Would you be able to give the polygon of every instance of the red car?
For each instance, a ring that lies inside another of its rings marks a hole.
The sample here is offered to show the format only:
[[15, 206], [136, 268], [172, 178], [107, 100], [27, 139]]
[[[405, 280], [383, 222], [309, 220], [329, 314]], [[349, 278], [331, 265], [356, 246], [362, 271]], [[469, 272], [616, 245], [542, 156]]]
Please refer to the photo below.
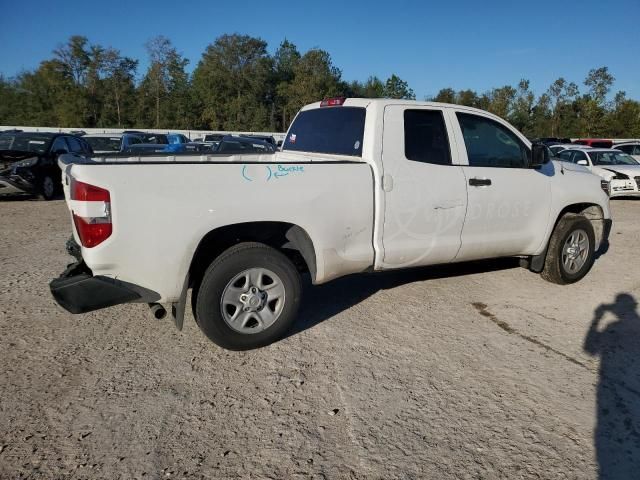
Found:
[[611, 148], [613, 145], [613, 141], [606, 139], [579, 139], [572, 142], [576, 144], [589, 146], [595, 148]]

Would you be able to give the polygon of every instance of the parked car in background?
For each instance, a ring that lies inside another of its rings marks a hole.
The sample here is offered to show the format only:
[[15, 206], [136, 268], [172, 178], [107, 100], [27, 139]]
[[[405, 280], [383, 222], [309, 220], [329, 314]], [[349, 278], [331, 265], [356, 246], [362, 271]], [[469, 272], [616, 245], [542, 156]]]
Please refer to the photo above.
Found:
[[219, 143], [225, 136], [225, 134], [207, 134], [203, 137], [202, 142], [207, 143]]
[[167, 134], [167, 137], [169, 144], [184, 144], [192, 142], [189, 138], [182, 134], [174, 133], [169, 133], [171, 134]]
[[277, 148], [277, 143], [274, 137], [273, 136], [261, 135], [239, 135], [242, 137], [254, 139], [263, 141], [271, 144], [275, 148]]
[[213, 151], [216, 153], [232, 154], [255, 153], [273, 153], [276, 149], [275, 145], [259, 139], [240, 136], [233, 136], [229, 135], [224, 137]]
[[584, 166], [593, 173], [598, 175], [610, 183], [609, 188], [609, 192], [610, 197], [628, 196], [635, 196], [640, 195], [640, 163], [629, 155], [619, 150], [611, 149], [568, 149], [559, 153], [559, 160]]
[[67, 134], [55, 133], [38, 133], [22, 132], [24, 133], [4, 134], [0, 135], [0, 194], [38, 194], [47, 200], [53, 199], [57, 194], [62, 192], [61, 173], [57, 161], [59, 154], [74, 153], [81, 155], [87, 155], [92, 153], [92, 147], [82, 138]]
[[196, 141], [182, 144], [185, 152], [213, 152], [212, 147], [215, 148], [212, 144], [201, 142], [194, 142]]
[[[563, 143], [564, 144], [554, 144], [549, 146], [549, 148], [553, 156], [557, 157], [557, 156], [561, 151], [572, 148], [576, 148], [577, 146], [576, 144], [568, 143], [567, 144]], [[587, 149], [592, 147], [586, 146], [581, 146], [580, 148]]]
[[613, 141], [609, 139], [598, 139], [590, 138], [588, 139], [578, 139], [573, 141], [572, 143], [578, 145], [582, 145], [589, 146], [595, 148], [611, 148], [613, 145]]
[[134, 134], [124, 133], [122, 134], [90, 134], [83, 137], [91, 146], [94, 152], [98, 154], [103, 153], [115, 153], [124, 151], [131, 145], [143, 143], [142, 139]]
[[178, 153], [186, 151], [185, 146], [187, 144], [166, 144], [144, 143], [134, 144], [129, 146], [124, 152], [125, 153], [143, 154], [144, 153]]
[[571, 139], [567, 138], [553, 137], [543, 137], [539, 138], [531, 139], [532, 143], [541, 143], [547, 145], [547, 146], [559, 144], [567, 144], [571, 143]]
[[160, 134], [148, 132], [133, 130], [127, 130], [122, 133], [127, 133], [136, 135], [141, 139], [143, 143], [152, 144], [169, 144], [168, 138], [166, 134]]
[[634, 157], [635, 160], [640, 161], [640, 141], [634, 141], [632, 142], [626, 142], [614, 145], [613, 149], [614, 148]]

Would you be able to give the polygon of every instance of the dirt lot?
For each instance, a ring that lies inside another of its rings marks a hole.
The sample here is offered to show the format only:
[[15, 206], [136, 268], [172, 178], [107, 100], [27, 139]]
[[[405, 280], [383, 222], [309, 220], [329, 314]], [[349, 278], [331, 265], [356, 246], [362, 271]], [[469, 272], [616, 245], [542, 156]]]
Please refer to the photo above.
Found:
[[584, 281], [569, 287], [554, 286], [507, 261], [379, 275], [352, 276], [318, 288], [307, 288], [303, 311], [294, 334], [268, 348], [242, 353], [226, 352], [207, 341], [189, 314], [182, 334], [168, 321], [153, 321], [143, 305], [121, 306], [82, 316], [71, 316], [53, 302], [46, 285], [70, 260], [62, 249], [70, 227], [63, 201], [12, 200], [0, 203], [0, 478], [353, 478], [357, 479], [552, 478], [636, 478], [640, 467], [640, 323], [635, 298], [640, 298], [640, 201], [614, 200], [614, 224], [610, 249]]

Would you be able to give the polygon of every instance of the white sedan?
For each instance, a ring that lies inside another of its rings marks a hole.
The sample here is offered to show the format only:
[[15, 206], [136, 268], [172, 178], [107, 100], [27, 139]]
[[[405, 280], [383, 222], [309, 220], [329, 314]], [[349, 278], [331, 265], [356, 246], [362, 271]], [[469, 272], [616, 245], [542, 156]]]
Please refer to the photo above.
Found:
[[583, 149], [591, 149], [592, 147], [580, 145], [572, 144], [553, 144], [555, 145], [550, 145], [549, 148], [555, 158], [556, 157], [558, 156], [560, 152], [569, 149], [574, 149], [578, 148]]
[[610, 197], [631, 196], [640, 196], [640, 164], [631, 156], [619, 150], [613, 149], [588, 149], [577, 148], [573, 149], [566, 149], [558, 154], [558, 158], [563, 161], [585, 166], [593, 173], [598, 175], [610, 182], [609, 191]]
[[640, 141], [633, 141], [631, 142], [626, 142], [614, 145], [613, 149], [614, 148], [632, 156], [636, 160], [640, 162]]

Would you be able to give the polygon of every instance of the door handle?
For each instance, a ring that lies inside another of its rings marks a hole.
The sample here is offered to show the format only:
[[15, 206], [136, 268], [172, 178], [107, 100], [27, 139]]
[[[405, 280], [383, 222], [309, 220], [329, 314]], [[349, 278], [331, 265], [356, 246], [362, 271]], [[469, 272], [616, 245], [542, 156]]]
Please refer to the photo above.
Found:
[[474, 177], [469, 179], [469, 185], [478, 187], [479, 186], [490, 186], [492, 183], [491, 179], [485, 178], [480, 178]]

